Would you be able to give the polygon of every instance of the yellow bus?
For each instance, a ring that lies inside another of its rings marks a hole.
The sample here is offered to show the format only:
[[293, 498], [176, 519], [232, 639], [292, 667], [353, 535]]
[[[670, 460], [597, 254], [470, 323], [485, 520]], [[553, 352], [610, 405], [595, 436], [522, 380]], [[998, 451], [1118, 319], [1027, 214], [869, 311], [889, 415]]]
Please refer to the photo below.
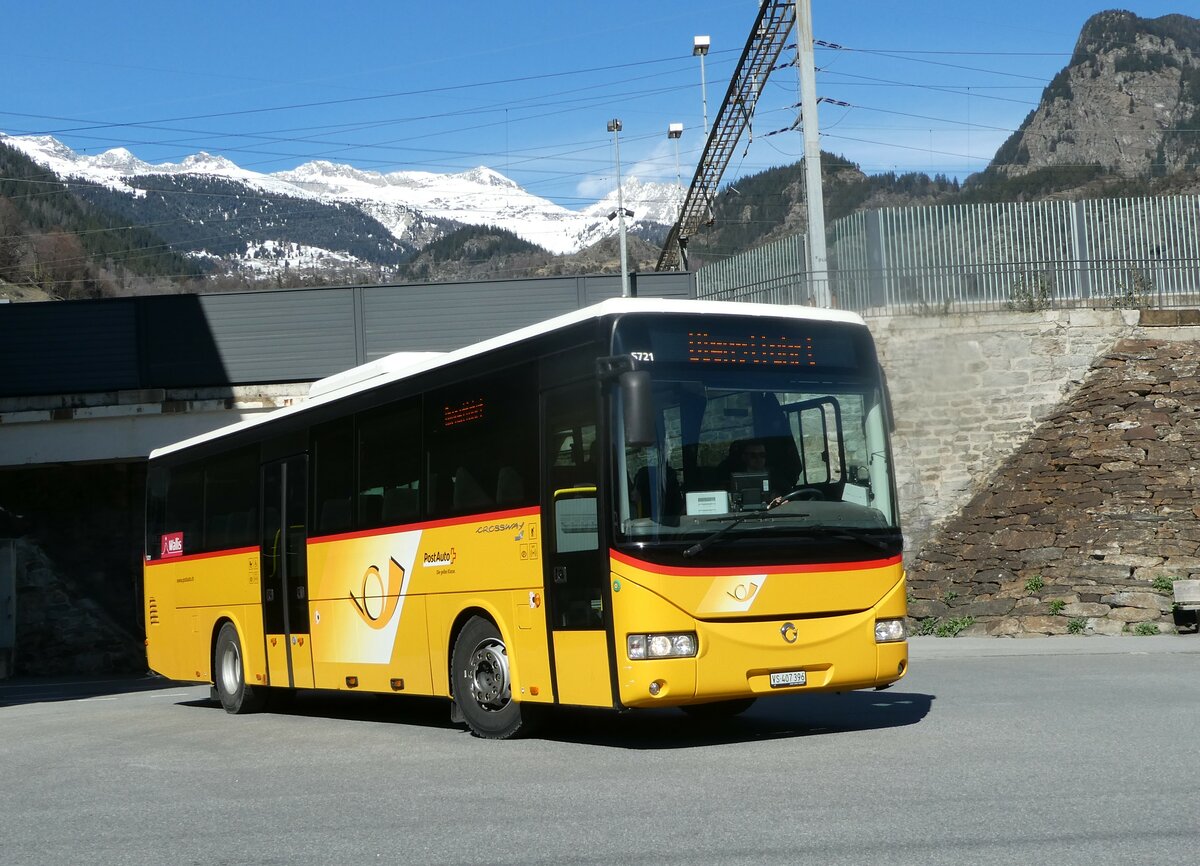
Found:
[[552, 705], [614, 708], [677, 707], [701, 716], [733, 715], [763, 696], [887, 687], [907, 672], [906, 597], [885, 381], [869, 331], [854, 314], [775, 305], [617, 298], [455, 352], [393, 355], [315, 383], [306, 402], [152, 452], [149, 465], [144, 596], [149, 667], [171, 679], [211, 683], [226, 711], [243, 714], [301, 688], [448, 697], [453, 718], [484, 738], [514, 737]]

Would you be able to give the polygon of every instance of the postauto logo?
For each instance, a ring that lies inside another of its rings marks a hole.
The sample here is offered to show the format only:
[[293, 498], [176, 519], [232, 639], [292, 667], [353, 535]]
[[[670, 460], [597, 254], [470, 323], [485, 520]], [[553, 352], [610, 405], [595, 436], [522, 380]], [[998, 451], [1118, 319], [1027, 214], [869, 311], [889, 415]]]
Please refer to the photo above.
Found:
[[447, 551], [439, 551], [424, 553], [422, 565], [427, 568], [434, 567], [443, 567], [452, 565], [456, 559], [456, 550], [452, 547]]

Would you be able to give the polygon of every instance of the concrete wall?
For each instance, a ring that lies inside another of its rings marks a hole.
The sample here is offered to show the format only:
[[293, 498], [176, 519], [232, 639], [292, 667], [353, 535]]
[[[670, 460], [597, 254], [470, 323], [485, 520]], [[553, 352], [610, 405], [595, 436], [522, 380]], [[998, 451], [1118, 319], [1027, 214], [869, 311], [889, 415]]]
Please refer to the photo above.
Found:
[[1137, 321], [1137, 311], [1051, 310], [1036, 312], [1001, 312], [955, 315], [873, 318], [868, 321], [889, 381], [897, 424], [893, 450], [897, 465], [902, 518], [909, 552], [918, 550], [936, 527], [961, 509], [1007, 456], [1024, 442], [1040, 420], [1082, 382], [1094, 358], [1132, 330]]
[[0, 397], [0, 467], [76, 463], [146, 458], [153, 449], [245, 420], [307, 399], [308, 383], [285, 384], [195, 389], [144, 389], [33, 397]]

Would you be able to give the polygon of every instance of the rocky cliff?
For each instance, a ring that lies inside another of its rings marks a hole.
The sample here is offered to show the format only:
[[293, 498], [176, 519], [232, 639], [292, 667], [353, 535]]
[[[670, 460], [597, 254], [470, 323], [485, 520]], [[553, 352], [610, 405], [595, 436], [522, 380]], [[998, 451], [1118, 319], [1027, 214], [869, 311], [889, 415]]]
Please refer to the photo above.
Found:
[[1005, 175], [1018, 175], [1050, 167], [1097, 166], [1125, 177], [1164, 176], [1200, 166], [1200, 19], [1175, 14], [1147, 20], [1125, 11], [1105, 11], [1090, 18], [1083, 28], [1068, 66], [1061, 70], [1043, 92], [1041, 102], [996, 154], [991, 169]]

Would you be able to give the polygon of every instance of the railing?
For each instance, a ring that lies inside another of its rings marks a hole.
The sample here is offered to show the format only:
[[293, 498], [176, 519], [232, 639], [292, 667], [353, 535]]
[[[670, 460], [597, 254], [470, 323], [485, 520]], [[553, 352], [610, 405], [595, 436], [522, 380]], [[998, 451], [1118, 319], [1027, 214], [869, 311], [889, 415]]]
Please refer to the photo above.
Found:
[[[830, 271], [825, 278], [834, 306], [870, 315], [923, 314], [970, 310], [1196, 306], [1200, 301], [1200, 195], [1165, 198], [1115, 199], [1080, 202], [1063, 201], [901, 208], [852, 214], [830, 226]], [[819, 286], [804, 267], [803, 243], [785, 239], [697, 271], [698, 297], [805, 304]]]
[[868, 271], [838, 271], [831, 275], [830, 290], [836, 306], [869, 315], [932, 314], [955, 311], [1024, 310], [1071, 308], [1161, 308], [1195, 306], [1200, 299], [1200, 258], [1173, 261], [1134, 259], [1083, 262], [1062, 260], [1014, 262], [991, 266], [900, 267]]

